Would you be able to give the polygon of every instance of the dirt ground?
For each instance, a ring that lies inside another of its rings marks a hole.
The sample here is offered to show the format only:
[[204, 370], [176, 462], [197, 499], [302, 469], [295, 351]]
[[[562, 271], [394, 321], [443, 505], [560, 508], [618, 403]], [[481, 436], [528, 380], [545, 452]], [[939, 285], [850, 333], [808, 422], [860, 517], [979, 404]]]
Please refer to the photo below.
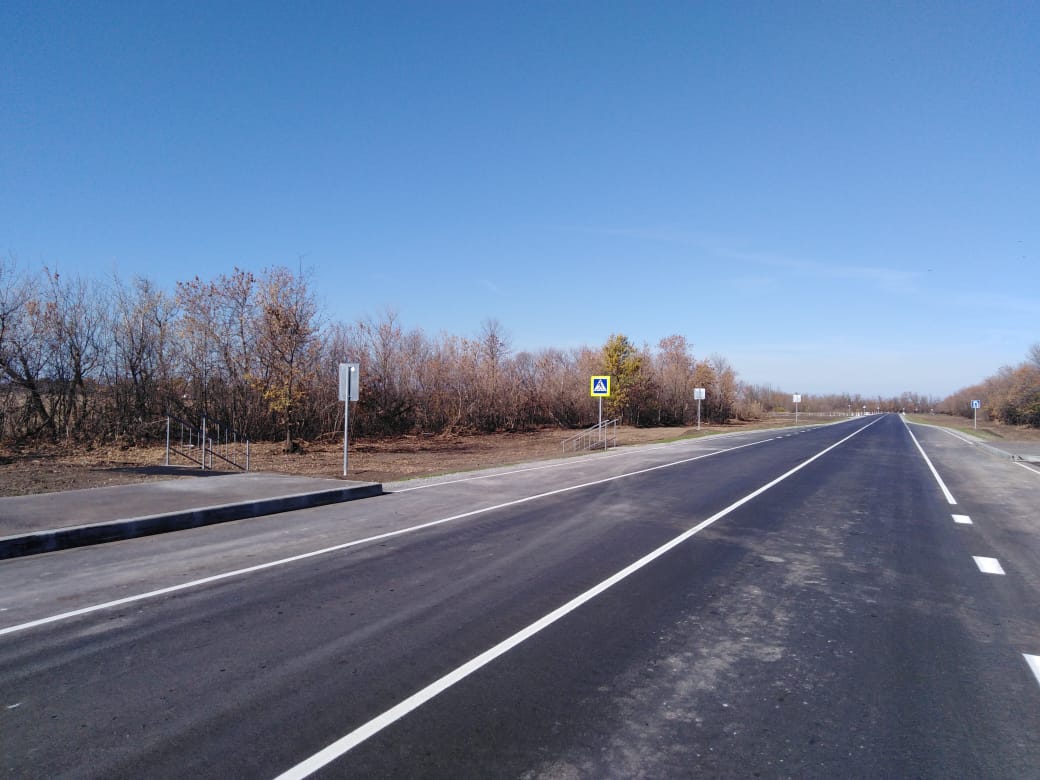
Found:
[[[402, 436], [390, 439], [351, 441], [348, 478], [352, 480], [384, 482], [471, 470], [526, 461], [561, 457], [564, 441], [576, 432], [549, 429], [525, 433], [505, 433], [485, 435]], [[0, 497], [123, 484], [157, 479], [190, 478], [200, 472], [199, 466], [175, 454], [165, 466], [165, 446], [73, 448], [52, 445], [32, 448], [0, 448]], [[300, 442], [300, 452], [287, 454], [282, 443], [252, 443], [249, 453], [249, 470], [334, 478], [342, 477], [342, 439], [333, 435], [322, 442]], [[620, 427], [616, 438], [619, 446], [667, 441], [699, 435], [695, 427], [667, 428]], [[703, 426], [701, 435], [753, 426], [728, 425], [724, 426]], [[228, 452], [230, 459], [245, 462], [244, 445]], [[216, 459], [215, 470], [236, 470]]]
[[[562, 442], [576, 432], [548, 429], [528, 433], [455, 436], [407, 436], [376, 441], [366, 440], [351, 442], [349, 480], [384, 482], [559, 457], [563, 454]], [[0, 497], [123, 484], [157, 479], [192, 478], [200, 469], [185, 458], [174, 455], [166, 467], [164, 446], [124, 448], [115, 447], [71, 448], [52, 445], [33, 448], [0, 448]], [[301, 442], [301, 452], [286, 454], [281, 443], [256, 443], [250, 446], [250, 470], [333, 478], [342, 477], [342, 440], [334, 436], [322, 442]], [[651, 428], [620, 427], [617, 438], [620, 446], [675, 440], [699, 435], [695, 427]], [[979, 427], [980, 435], [1009, 440], [1040, 440], [1040, 431], [988, 425]], [[700, 435], [745, 429], [794, 425], [792, 419], [758, 423], [704, 426]], [[971, 422], [940, 416], [923, 416], [918, 420], [935, 424], [948, 424], [970, 432]], [[228, 454], [244, 462], [244, 447], [239, 446], [237, 454]], [[829, 421], [801, 415], [802, 423]], [[235, 470], [217, 460], [215, 470]]]

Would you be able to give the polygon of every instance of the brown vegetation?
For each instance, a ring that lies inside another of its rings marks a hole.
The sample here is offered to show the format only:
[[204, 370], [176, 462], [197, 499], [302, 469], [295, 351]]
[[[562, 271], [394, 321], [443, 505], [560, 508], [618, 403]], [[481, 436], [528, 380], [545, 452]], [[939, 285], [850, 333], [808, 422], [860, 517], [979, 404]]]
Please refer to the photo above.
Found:
[[[409, 435], [357, 442], [350, 446], [350, 480], [388, 482], [562, 456], [561, 443], [570, 433], [552, 428], [525, 433]], [[158, 479], [197, 477], [202, 472], [182, 458], [172, 457], [170, 467], [165, 466], [165, 447], [155, 445], [86, 447], [82, 445], [48, 444], [27, 447], [0, 447], [0, 497], [122, 484]], [[251, 470], [320, 477], [335, 478], [342, 475], [342, 441], [331, 436], [317, 442], [300, 442], [296, 452], [287, 454], [278, 442], [250, 445]], [[663, 441], [699, 435], [696, 428], [661, 427], [655, 428], [620, 427], [617, 442], [621, 446]], [[730, 426], [704, 426], [702, 434], [735, 428]], [[789, 419], [774, 424], [792, 424]]]
[[1031, 346], [1027, 359], [1016, 367], [1004, 366], [994, 375], [973, 386], [965, 388], [951, 395], [940, 404], [939, 409], [946, 413], [972, 419], [976, 413], [970, 403], [976, 399], [982, 404], [977, 416], [982, 420], [992, 420], [1008, 426], [1027, 426], [1040, 429], [1040, 342]]
[[[145, 279], [100, 281], [62, 275], [45, 269], [32, 273], [0, 258], [0, 443], [149, 444], [162, 438], [168, 413], [197, 425], [204, 418], [253, 441], [280, 441], [292, 452], [295, 440], [316, 441], [343, 429], [343, 405], [337, 398], [337, 367], [340, 362], [360, 363], [361, 394], [350, 415], [351, 436], [356, 442], [409, 435], [453, 435], [486, 432], [533, 432], [548, 426], [568, 430], [594, 424], [597, 406], [589, 399], [589, 376], [610, 373], [614, 391], [605, 408], [611, 417], [633, 426], [685, 426], [696, 421], [695, 387], [706, 388], [701, 417], [707, 423], [757, 419], [770, 412], [791, 410], [791, 394], [742, 382], [724, 356], [695, 357], [691, 342], [677, 333], [640, 347], [623, 334], [612, 335], [603, 346], [515, 351], [505, 330], [496, 320], [485, 321], [473, 337], [406, 330], [393, 310], [350, 323], [326, 322], [306, 274], [275, 267], [258, 275], [241, 270], [206, 281], [197, 277], [177, 284], [172, 295]], [[857, 395], [803, 396], [802, 413], [926, 407], [932, 401], [907, 394], [897, 399], [864, 399]]]

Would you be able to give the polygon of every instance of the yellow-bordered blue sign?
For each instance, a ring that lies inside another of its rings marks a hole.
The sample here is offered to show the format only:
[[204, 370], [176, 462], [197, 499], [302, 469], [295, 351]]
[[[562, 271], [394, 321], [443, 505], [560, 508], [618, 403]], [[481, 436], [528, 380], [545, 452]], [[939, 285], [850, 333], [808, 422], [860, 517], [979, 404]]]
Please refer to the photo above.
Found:
[[590, 395], [593, 397], [610, 397], [610, 383], [611, 377], [608, 375], [604, 376], [592, 376], [590, 382]]

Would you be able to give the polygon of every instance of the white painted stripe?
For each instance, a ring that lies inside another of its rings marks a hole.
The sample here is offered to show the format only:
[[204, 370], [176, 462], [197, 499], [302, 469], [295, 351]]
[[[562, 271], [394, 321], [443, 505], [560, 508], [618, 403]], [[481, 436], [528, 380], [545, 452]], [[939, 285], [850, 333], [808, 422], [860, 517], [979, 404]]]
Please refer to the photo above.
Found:
[[0, 629], [0, 636], [6, 635], [104, 610], [121, 607], [132, 603], [155, 598], [233, 578], [297, 562], [362, 545], [412, 533], [474, 516], [576, 490], [693, 462], [718, 455], [766, 443], [757, 441], [593, 481], [565, 487], [428, 522], [320, 549], [273, 561], [222, 573], [62, 613]]
[[1031, 472], [1035, 473], [1040, 474], [1040, 469], [1037, 469], [1020, 461], [1012, 461], [1017, 465]]
[[[585, 457], [571, 457], [566, 460], [553, 462], [537, 466], [498, 471], [492, 473], [461, 476], [455, 479], [444, 479], [429, 482], [425, 480], [437, 478], [419, 478], [413, 481], [424, 483], [406, 487], [390, 489], [391, 493], [402, 493], [462, 483], [549, 469], [588, 465], [590, 461]], [[622, 449], [615, 448], [603, 452], [587, 453], [587, 456], [599, 458], [638, 454], [690, 444], [713, 444], [715, 441], [753, 434], [756, 431], [736, 431], [731, 433], [713, 434], [705, 437], [685, 439], [668, 442], [658, 442], [640, 446], [626, 446]], [[752, 443], [764, 443], [761, 441]]]
[[301, 780], [311, 775], [451, 687], [623, 580], [651, 563], [729, 514], [788, 478], [877, 422], [878, 418], [872, 422], [823, 450], [782, 475], [749, 494], [658, 548], [499, 643], [470, 660], [329, 745], [325, 748], [278, 776], [275, 780]]
[[1040, 656], [1027, 654], [1023, 654], [1025, 659], [1038, 683], [1040, 683]]
[[957, 504], [957, 502], [945, 484], [910, 428], [908, 423], [904, 420], [903, 421], [908, 433], [928, 466], [930, 470], [945, 496], [949, 504], [953, 505]]
[[981, 439], [972, 439], [956, 431], [950, 429], [944, 426], [932, 426], [930, 425], [926, 427], [933, 427], [965, 443], [973, 445], [980, 443]]
[[495, 473], [464, 477], [454, 479], [428, 483], [392, 490], [393, 493], [402, 493], [437, 487], [512, 475], [575, 465], [588, 465], [589, 461], [581, 459], [573, 459], [563, 463], [554, 463], [546, 465], [503, 471], [496, 471]]
[[998, 559], [987, 557], [973, 556], [975, 562], [979, 569], [983, 573], [1001, 575], [1006, 575]]
[[970, 517], [966, 515], [957, 514], [953, 514], [952, 517], [955, 523], [971, 525], [972, 521]]

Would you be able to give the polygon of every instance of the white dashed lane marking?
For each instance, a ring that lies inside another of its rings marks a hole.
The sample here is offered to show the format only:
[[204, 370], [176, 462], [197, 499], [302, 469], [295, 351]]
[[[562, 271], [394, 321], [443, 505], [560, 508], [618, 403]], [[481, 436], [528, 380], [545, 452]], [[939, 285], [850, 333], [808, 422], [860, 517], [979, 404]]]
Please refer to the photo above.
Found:
[[1027, 654], [1023, 654], [1025, 659], [1038, 683], [1040, 683], [1040, 656]]
[[989, 574], [1006, 575], [998, 559], [987, 557], [973, 556], [975, 562], [981, 572]]
[[[992, 557], [972, 556], [981, 573], [1001, 575], [1007, 574], [998, 560]], [[956, 504], [957, 502], [945, 485], [919, 443], [907, 426], [910, 435], [921, 454], [924, 458], [946, 497], [949, 504]], [[1022, 654], [1025, 660], [1038, 684], [1040, 684], [1040, 655]], [[962, 514], [951, 514], [952, 518], [956, 524], [973, 525], [970, 516]], [[1022, 463], [1015, 461], [1016, 465], [1020, 466], [1036, 473], [1040, 472]]]

